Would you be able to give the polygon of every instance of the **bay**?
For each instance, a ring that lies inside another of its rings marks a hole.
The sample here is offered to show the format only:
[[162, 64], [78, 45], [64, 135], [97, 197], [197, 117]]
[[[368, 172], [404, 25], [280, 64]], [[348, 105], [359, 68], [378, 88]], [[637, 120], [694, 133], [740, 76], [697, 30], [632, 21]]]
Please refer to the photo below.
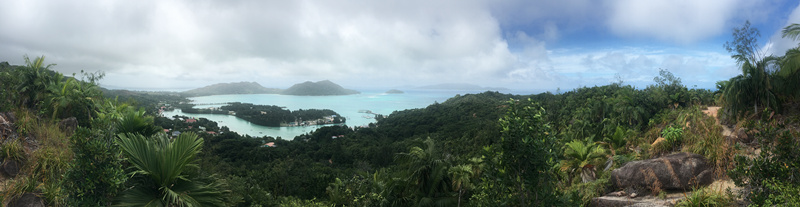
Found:
[[[377, 114], [388, 115], [395, 111], [426, 107], [437, 102], [441, 103], [458, 94], [479, 93], [483, 91], [422, 90], [407, 90], [403, 94], [389, 94], [381, 92], [364, 92], [360, 94], [339, 96], [297, 96], [273, 94], [249, 94], [219, 95], [195, 97], [189, 99], [194, 103], [199, 105], [195, 108], [220, 107], [219, 103], [238, 102], [262, 105], [275, 105], [285, 107], [290, 110], [307, 109], [330, 109], [345, 117], [347, 126], [365, 126], [375, 121], [372, 114], [362, 113], [367, 110]], [[186, 114], [177, 109], [173, 111], [164, 111], [163, 116], [170, 117], [177, 115], [199, 118], [205, 118], [217, 122], [220, 127], [227, 126], [231, 131], [256, 137], [266, 136], [279, 137], [283, 139], [292, 139], [296, 136], [311, 132], [321, 126], [279, 127], [269, 127], [257, 125], [231, 115], [205, 114]]]

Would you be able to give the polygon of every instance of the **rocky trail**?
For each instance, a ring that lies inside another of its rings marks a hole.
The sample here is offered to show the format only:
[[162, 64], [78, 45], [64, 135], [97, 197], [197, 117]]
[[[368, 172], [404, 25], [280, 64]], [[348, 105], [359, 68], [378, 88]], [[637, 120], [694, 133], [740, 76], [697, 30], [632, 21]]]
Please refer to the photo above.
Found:
[[707, 107], [707, 109], [702, 112], [709, 116], [715, 118], [716, 122], [716, 124], [721, 126], [723, 129], [723, 136], [726, 137], [732, 136], [733, 132], [730, 128], [725, 125], [721, 125], [720, 122], [720, 121], [717, 115], [718, 114], [718, 110], [722, 107], [715, 106], [713, 107]]
[[[592, 199], [591, 206], [609, 207], [624, 206], [645, 206], [650, 207], [673, 206], [693, 193], [692, 191], [672, 190], [664, 190], [665, 194], [660, 197], [640, 192], [638, 194], [626, 187], [627, 190], [610, 193], [610, 194]], [[709, 190], [720, 193], [725, 193], [729, 190], [735, 194], [741, 192], [742, 188], [735, 185], [731, 180], [726, 178], [715, 180], [709, 185]], [[727, 126], [721, 124], [717, 115], [720, 107], [708, 107], [703, 113], [716, 119], [716, 124], [722, 127], [722, 137], [738, 137], [734, 130]], [[666, 164], [668, 159], [663, 157], [648, 160], [636, 161], [639, 162], [647, 162], [651, 163], [649, 169], [640, 169], [633, 170], [644, 172], [648, 170], [652, 173], [654, 168], [652, 166], [662, 162]], [[654, 172], [657, 174], [675, 175], [675, 171], [682, 171], [680, 170], [672, 170], [672, 164], [669, 168], [671, 170], [660, 170], [663, 171], [670, 171], [669, 173], [661, 172]], [[622, 168], [612, 171], [612, 176], [621, 174], [616, 171]], [[734, 205], [740, 205], [742, 202], [738, 199]], [[671, 182], [670, 178], [666, 178], [667, 182]], [[663, 180], [660, 177], [655, 179]], [[675, 163], [676, 161], [669, 161]], [[677, 166], [680, 168], [684, 166]], [[683, 161], [678, 161], [680, 163]]]

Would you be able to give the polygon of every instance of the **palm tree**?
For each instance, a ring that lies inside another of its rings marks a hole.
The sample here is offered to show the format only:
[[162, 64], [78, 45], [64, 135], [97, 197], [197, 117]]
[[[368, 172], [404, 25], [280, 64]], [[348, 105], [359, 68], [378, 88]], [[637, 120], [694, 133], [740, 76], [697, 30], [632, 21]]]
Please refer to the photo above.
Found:
[[607, 146], [611, 153], [611, 156], [615, 156], [617, 155], [617, 151], [622, 151], [627, 143], [626, 136], [627, 132], [620, 126], [617, 126], [614, 134], [604, 137], [603, 141], [597, 142], [598, 144], [605, 145]]
[[471, 180], [474, 175], [473, 166], [469, 164], [462, 165], [458, 165], [450, 168], [448, 171], [451, 176], [452, 184], [453, 188], [458, 191], [458, 204], [457, 206], [461, 207], [461, 198], [466, 190], [470, 190], [474, 187], [472, 184]]
[[31, 61], [27, 55], [23, 57], [27, 65], [21, 72], [18, 77], [22, 79], [20, 86], [19, 84], [16, 88], [17, 92], [23, 95], [23, 99], [21, 99], [21, 104], [29, 107], [33, 107], [44, 98], [43, 96], [46, 91], [47, 87], [52, 81], [52, 76], [47, 73], [49, 68], [56, 64], [52, 64], [44, 65], [44, 56], [38, 57]]
[[425, 144], [425, 149], [418, 147], [412, 147], [408, 153], [402, 153], [398, 154], [398, 160], [406, 171], [406, 183], [411, 185], [410, 188], [412, 196], [417, 201], [416, 205], [425, 206], [430, 206], [436, 204], [445, 204], [451, 201], [450, 193], [452, 192], [448, 175], [448, 170], [452, 165], [449, 159], [437, 150], [432, 139], [428, 138], [422, 142]]
[[[47, 102], [52, 108], [52, 120], [56, 120], [59, 116], [59, 114], [72, 114], [70, 110], [71, 110], [73, 105], [77, 104], [78, 101], [83, 98], [89, 98], [87, 97], [77, 96], [75, 88], [75, 84], [77, 84], [74, 79], [68, 78], [64, 81], [58, 81], [48, 86], [48, 95]], [[60, 74], [56, 74], [54, 78], [60, 80], [64, 77]]]
[[[573, 174], [579, 171], [583, 183], [589, 182], [595, 180], [595, 168], [596, 164], [602, 162], [605, 157], [605, 150], [594, 143], [578, 140], [574, 140], [565, 144], [564, 156], [565, 158], [561, 163], [561, 170]], [[570, 184], [572, 179], [570, 174]]]
[[224, 206], [223, 196], [227, 191], [220, 190], [221, 184], [217, 182], [207, 183], [201, 182], [188, 174], [191, 169], [199, 168], [195, 163], [197, 154], [201, 151], [203, 140], [192, 133], [184, 133], [171, 141], [163, 133], [147, 138], [139, 134], [120, 134], [117, 142], [130, 164], [135, 168], [134, 177], [139, 183], [122, 193], [116, 206]]
[[730, 108], [737, 116], [752, 104], [754, 112], [758, 112], [759, 106], [764, 107], [768, 107], [774, 109], [778, 109], [778, 101], [772, 89], [772, 85], [770, 75], [767, 70], [772, 67], [777, 67], [779, 58], [772, 56], [767, 56], [755, 62], [746, 61], [742, 63], [742, 74], [732, 78], [726, 90], [723, 95], [726, 105], [732, 107]]
[[772, 56], [766, 56], [761, 53], [757, 44], [757, 37], [760, 35], [757, 29], [751, 28], [748, 20], [742, 28], [734, 28], [732, 35], [734, 39], [733, 42], [726, 42], [724, 46], [726, 50], [732, 53], [731, 57], [737, 61], [741, 66], [742, 74], [738, 76], [731, 78], [725, 92], [723, 94], [723, 99], [724, 103], [735, 116], [741, 115], [752, 104], [754, 112], [758, 112], [759, 106], [778, 110], [779, 105], [775, 94], [773, 90], [771, 77], [773, 72], [778, 68], [780, 58]]
[[160, 132], [160, 127], [153, 125], [153, 118], [145, 115], [145, 111], [143, 109], [135, 110], [129, 109], [122, 112], [121, 116], [118, 121], [117, 130], [118, 133], [126, 134], [129, 133], [135, 133], [140, 134], [147, 137], [152, 136], [159, 132]]
[[[800, 44], [798, 47], [792, 48], [786, 51], [785, 55], [781, 58], [780, 62], [781, 69], [777, 72], [779, 81], [783, 81], [779, 84], [781, 90], [781, 94], [786, 96], [784, 98], [792, 99], [787, 101], [793, 101], [795, 98], [800, 97], [800, 91], [796, 90], [796, 86], [800, 84], [800, 73], [797, 72], [800, 71]], [[785, 27], [782, 31], [782, 38], [789, 38], [793, 40], [800, 40], [800, 24], [795, 23]]]

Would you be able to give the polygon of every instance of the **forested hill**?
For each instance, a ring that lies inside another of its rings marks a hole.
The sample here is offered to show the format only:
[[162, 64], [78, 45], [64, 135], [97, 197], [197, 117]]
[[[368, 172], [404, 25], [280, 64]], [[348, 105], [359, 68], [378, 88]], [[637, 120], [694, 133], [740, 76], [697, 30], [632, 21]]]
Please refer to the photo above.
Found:
[[239, 82], [237, 83], [219, 83], [203, 87], [182, 92], [183, 95], [191, 97], [194, 96], [222, 95], [223, 94], [276, 94], [281, 92], [281, 89], [271, 88], [266, 88], [255, 82]]
[[286, 95], [313, 96], [339, 95], [344, 95], [359, 94], [360, 92], [354, 90], [348, 89], [343, 88], [343, 87], [328, 80], [315, 82], [307, 81], [303, 83], [296, 84], [289, 88], [283, 91], [281, 94]]

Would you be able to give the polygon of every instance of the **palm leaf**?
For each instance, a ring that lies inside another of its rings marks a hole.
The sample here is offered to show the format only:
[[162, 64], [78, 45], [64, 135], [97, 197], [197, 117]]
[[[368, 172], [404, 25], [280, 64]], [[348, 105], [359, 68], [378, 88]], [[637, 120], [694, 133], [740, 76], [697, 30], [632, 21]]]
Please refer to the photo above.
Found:
[[797, 40], [800, 38], [800, 24], [795, 23], [785, 27], [782, 31], [782, 37], [784, 38], [789, 37], [790, 39]]
[[195, 163], [196, 155], [201, 151], [203, 141], [192, 133], [183, 133], [172, 141], [162, 133], [147, 139], [141, 134], [119, 134], [117, 142], [130, 163], [137, 169], [133, 174], [142, 176], [143, 182], [124, 192], [120, 199], [118, 206], [223, 206], [222, 197], [225, 192], [218, 190], [222, 184], [215, 182], [207, 184], [190, 179], [187, 173], [187, 169], [197, 167]]

